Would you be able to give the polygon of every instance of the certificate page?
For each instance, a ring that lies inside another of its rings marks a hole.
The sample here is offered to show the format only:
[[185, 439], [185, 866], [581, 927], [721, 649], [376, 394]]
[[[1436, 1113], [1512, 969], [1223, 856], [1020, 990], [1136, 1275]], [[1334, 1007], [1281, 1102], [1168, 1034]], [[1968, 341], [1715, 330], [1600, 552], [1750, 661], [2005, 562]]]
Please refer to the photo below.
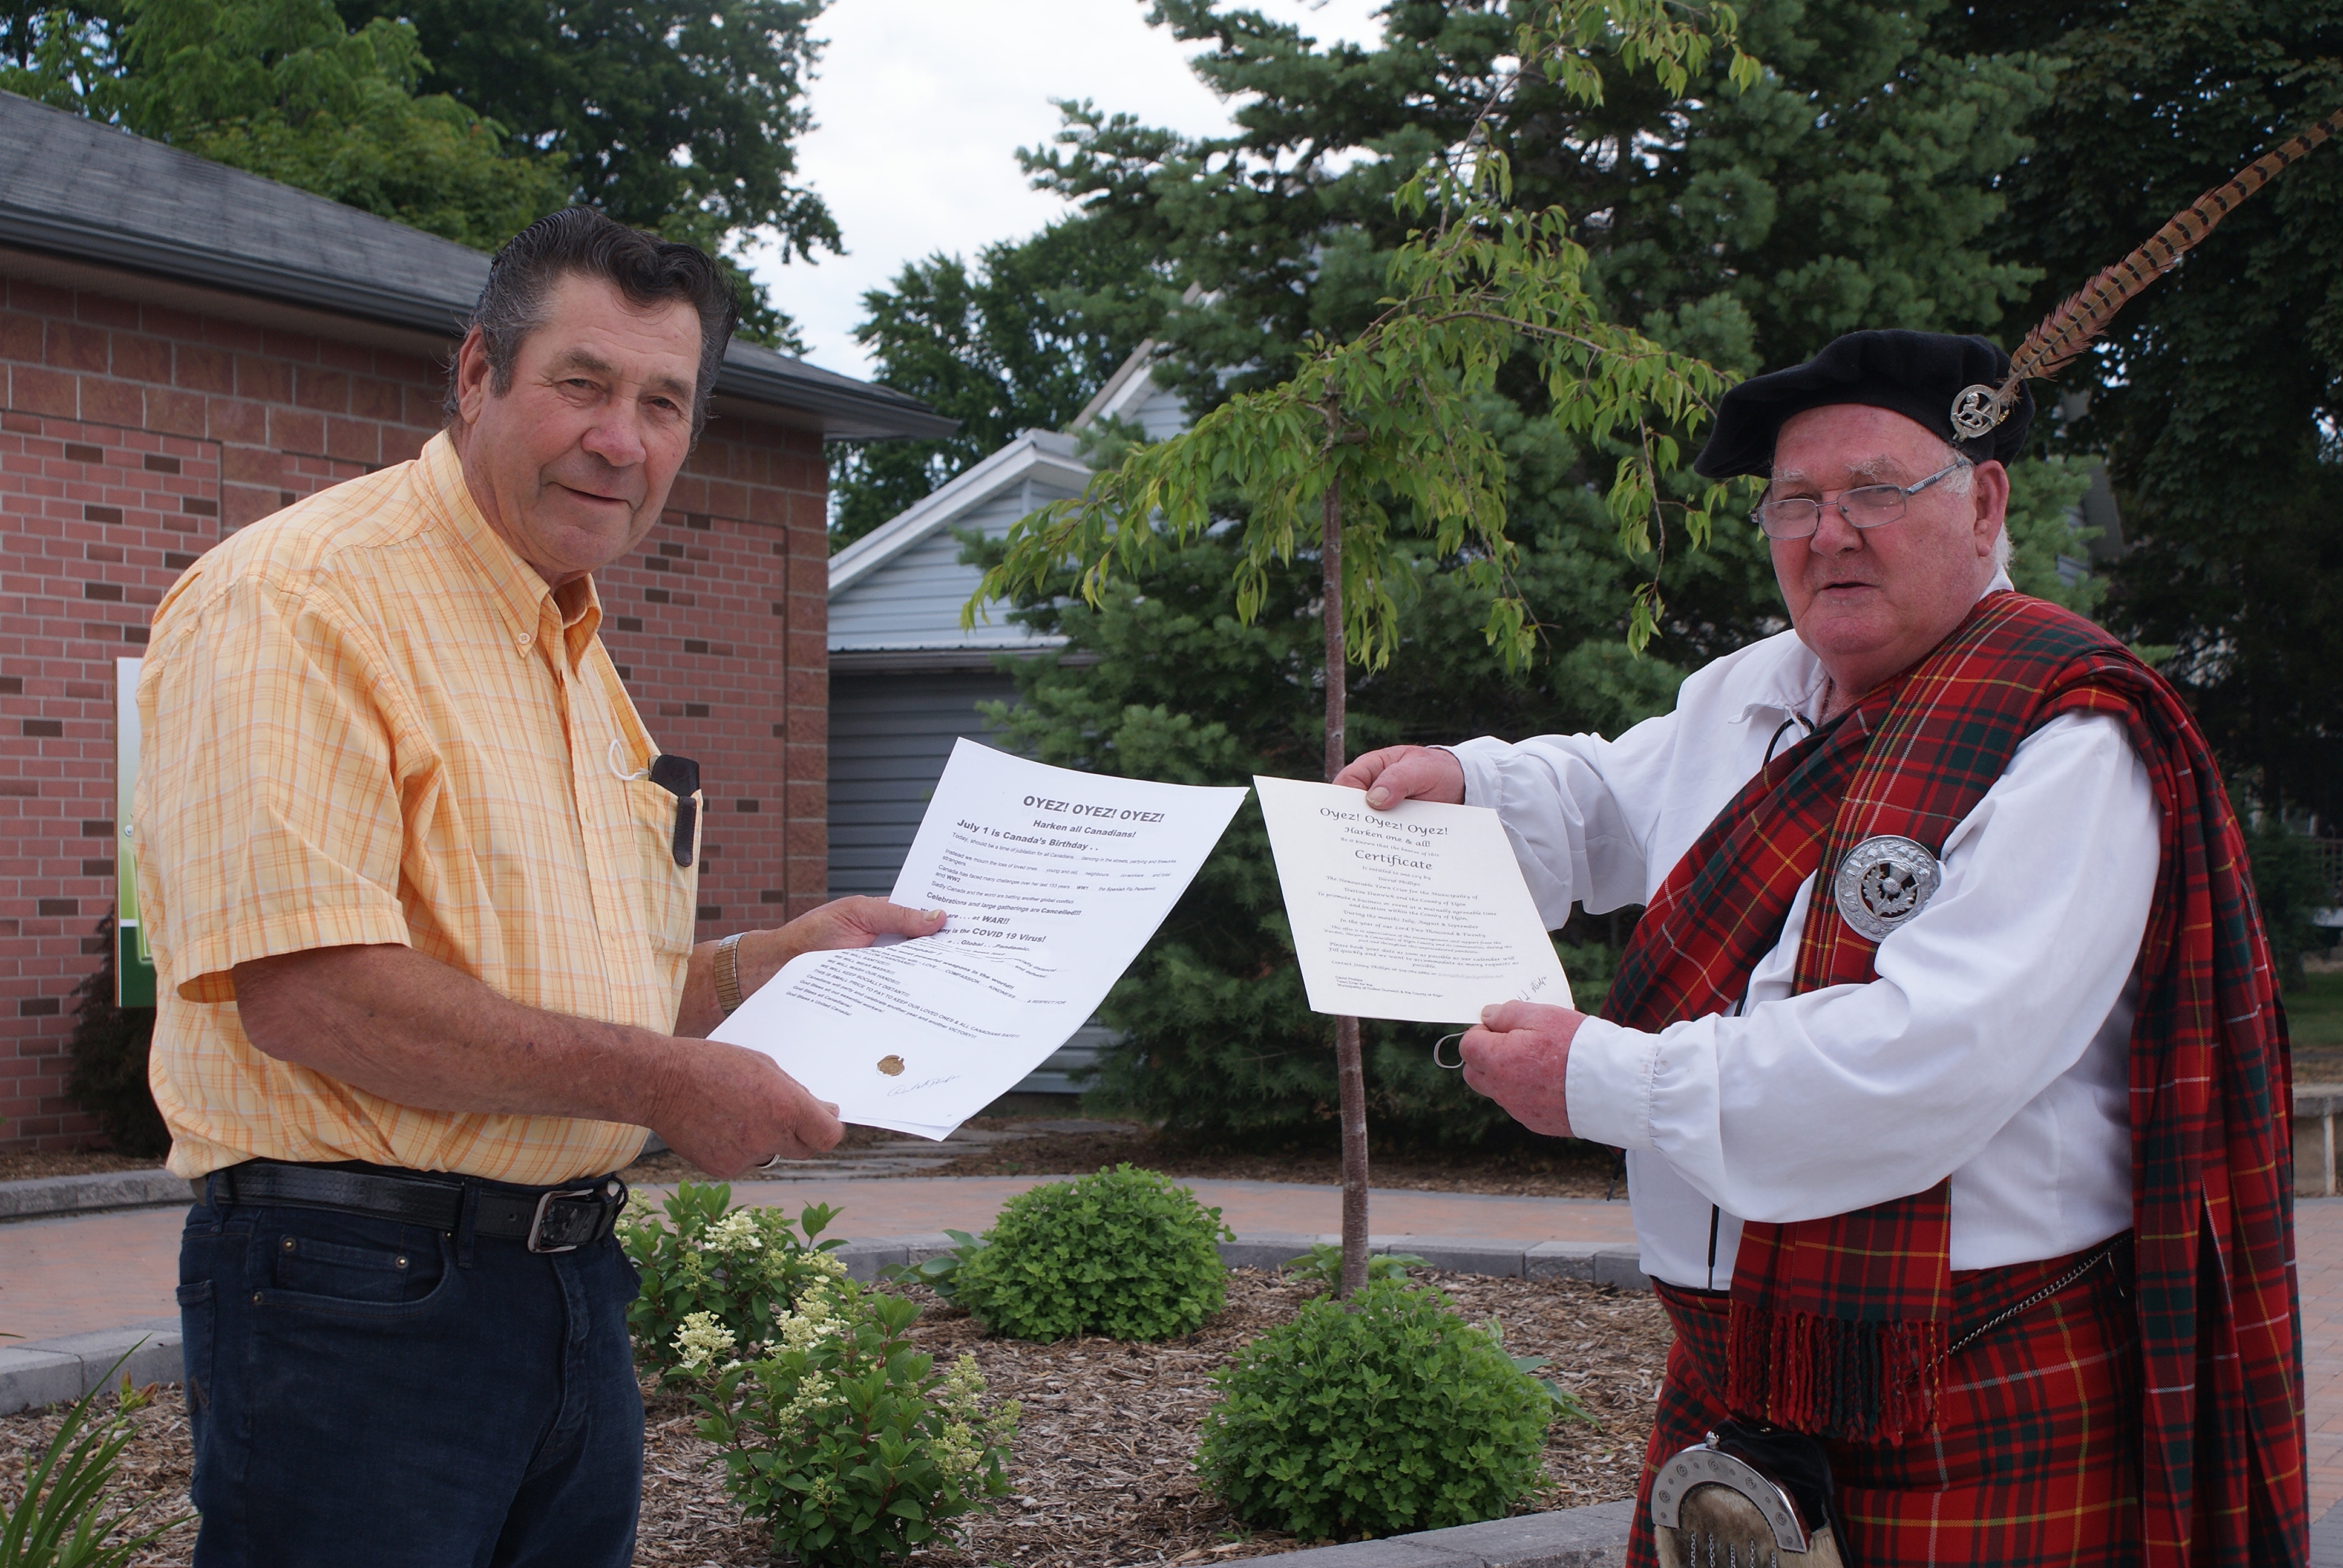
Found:
[[711, 1038], [762, 1050], [848, 1121], [940, 1139], [1022, 1079], [1081, 1028], [1172, 909], [1245, 797], [1244, 789], [1178, 786], [1082, 773], [1030, 762], [960, 739], [956, 745], [890, 896], [898, 904], [948, 912], [941, 933], [871, 948], [804, 954], [792, 960], [716, 1030]]
[[1317, 1012], [1429, 1023], [1468, 1023], [1491, 1003], [1519, 999], [1570, 1006], [1566, 978], [1494, 810], [1409, 799], [1388, 812], [1369, 809], [1360, 790], [1311, 782], [1256, 777], [1255, 781], [1311, 1008]]

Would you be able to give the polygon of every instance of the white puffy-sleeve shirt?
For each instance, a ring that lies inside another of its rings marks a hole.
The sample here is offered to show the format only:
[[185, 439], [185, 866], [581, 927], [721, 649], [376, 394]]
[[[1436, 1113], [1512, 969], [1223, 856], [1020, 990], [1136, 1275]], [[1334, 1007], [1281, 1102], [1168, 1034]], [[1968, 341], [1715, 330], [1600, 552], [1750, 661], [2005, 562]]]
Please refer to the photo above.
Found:
[[[2060, 1257], [2131, 1224], [2127, 1073], [2137, 965], [2158, 859], [2159, 819], [2147, 775], [2117, 718], [2070, 714], [2047, 723], [2020, 744], [2007, 770], [1945, 842], [1942, 885], [1925, 908], [1879, 944], [1875, 981], [1790, 995], [1813, 879], [1795, 897], [1778, 944], [1758, 963], [1739, 1009], [1644, 1033], [1591, 1018], [1574, 1037], [1565, 1087], [1577, 1135], [1624, 1150], [1644, 1272], [1684, 1288], [1729, 1285], [1743, 1217], [1778, 1223], [1836, 1214], [1916, 1192], [1951, 1176], [1951, 1267], [1965, 1270]], [[1762, 765], [1781, 725], [1816, 717], [1825, 672], [1794, 633], [1783, 633], [1710, 664], [1683, 684], [1676, 709], [1610, 740], [1589, 735], [1461, 744], [1468, 803], [1496, 808], [1544, 919], [1558, 929], [1576, 901], [1594, 913], [1649, 900], [1688, 848]]]

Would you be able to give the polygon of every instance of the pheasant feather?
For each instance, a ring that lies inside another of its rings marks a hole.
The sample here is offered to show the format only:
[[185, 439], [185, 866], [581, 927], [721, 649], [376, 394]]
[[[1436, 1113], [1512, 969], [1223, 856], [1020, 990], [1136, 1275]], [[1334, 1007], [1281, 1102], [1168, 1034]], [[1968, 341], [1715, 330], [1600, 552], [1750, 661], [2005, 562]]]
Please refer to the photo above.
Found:
[[2284, 169], [2343, 128], [2343, 111], [2338, 111], [2255, 162], [2174, 216], [2154, 236], [2117, 264], [2105, 269], [2035, 327], [2013, 356], [2009, 373], [1998, 387], [1971, 386], [1954, 403], [1950, 420], [1964, 440], [1984, 436], [2007, 417], [2025, 379], [2047, 377], [2077, 357], [2086, 345], [2109, 325], [2120, 308], [2209, 234], [2226, 216]]

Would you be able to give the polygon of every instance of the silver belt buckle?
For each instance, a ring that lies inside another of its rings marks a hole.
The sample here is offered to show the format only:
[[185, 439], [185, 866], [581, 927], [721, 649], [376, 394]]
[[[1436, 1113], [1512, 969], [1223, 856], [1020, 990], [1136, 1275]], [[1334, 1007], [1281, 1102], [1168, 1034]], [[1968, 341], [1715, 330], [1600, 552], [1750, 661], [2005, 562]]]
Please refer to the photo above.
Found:
[[527, 1251], [533, 1253], [552, 1254], [577, 1250], [581, 1242], [574, 1241], [558, 1245], [542, 1244], [550, 1207], [557, 1201], [579, 1200], [599, 1202], [599, 1195], [594, 1188], [545, 1192], [538, 1201], [526, 1241]]

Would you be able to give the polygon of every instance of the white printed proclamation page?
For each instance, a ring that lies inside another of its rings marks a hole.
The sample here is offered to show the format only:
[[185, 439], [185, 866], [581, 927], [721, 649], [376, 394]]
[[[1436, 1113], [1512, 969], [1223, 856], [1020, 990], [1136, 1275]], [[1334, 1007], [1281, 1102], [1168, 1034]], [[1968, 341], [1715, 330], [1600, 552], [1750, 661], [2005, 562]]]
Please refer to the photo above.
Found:
[[1409, 799], [1388, 812], [1370, 809], [1359, 789], [1256, 776], [1254, 782], [1265, 819], [1310, 1005], [1317, 1012], [1430, 1023], [1473, 1023], [1485, 1005], [1516, 999], [1570, 1006], [1567, 980], [1494, 810]]
[[949, 912], [941, 934], [864, 950], [806, 954], [793, 960], [713, 1032], [712, 1038], [763, 1050], [849, 1121], [940, 1139], [1028, 1074], [1084, 1023], [1184, 892], [1246, 794], [1242, 788], [1197, 788], [1087, 774], [1030, 762], [961, 739], [956, 745], [890, 896], [899, 904]]

